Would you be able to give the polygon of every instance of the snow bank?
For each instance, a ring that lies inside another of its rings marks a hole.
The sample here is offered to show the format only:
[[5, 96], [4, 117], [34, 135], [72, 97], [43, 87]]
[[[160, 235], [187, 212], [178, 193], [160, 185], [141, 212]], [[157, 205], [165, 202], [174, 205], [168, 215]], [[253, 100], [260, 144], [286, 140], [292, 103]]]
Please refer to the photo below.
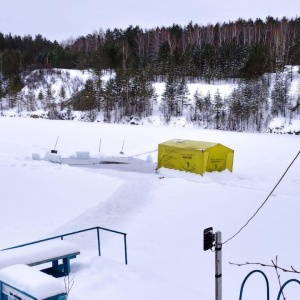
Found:
[[32, 268], [25, 265], [19, 264], [14, 265], [0, 270], [0, 281], [18, 289], [19, 290], [39, 299], [43, 299], [47, 298], [61, 294], [65, 294], [66, 292], [64, 285], [62, 282], [55, 278]]
[[50, 259], [64, 256], [75, 253], [80, 253], [79, 249], [70, 243], [60, 240], [51, 240], [44, 242], [30, 245], [18, 248], [2, 251], [0, 253], [0, 269], [9, 266], [16, 264], [20, 264], [33, 265], [38, 262], [46, 261]]
[[300, 135], [300, 119], [297, 119], [289, 122], [287, 119], [283, 118], [276, 118], [272, 120], [269, 125], [269, 132], [273, 133], [282, 134], [291, 134]]

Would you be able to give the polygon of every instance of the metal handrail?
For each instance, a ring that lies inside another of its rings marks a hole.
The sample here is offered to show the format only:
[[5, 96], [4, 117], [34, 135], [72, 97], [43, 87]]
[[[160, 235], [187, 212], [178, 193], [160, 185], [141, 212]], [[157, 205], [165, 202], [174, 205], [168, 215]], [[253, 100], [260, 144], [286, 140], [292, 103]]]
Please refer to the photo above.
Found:
[[110, 229], [97, 226], [98, 227], [94, 227], [86, 229], [76, 231], [51, 237], [31, 242], [11, 247], [0, 250], [0, 251], [4, 251], [13, 249], [27, 246], [55, 239], [60, 238], [62, 241], [64, 237], [72, 235], [93, 230], [97, 230], [98, 250], [98, 255], [101, 256], [100, 241], [100, 235], [99, 230], [107, 231], [110, 232], [123, 235], [124, 239], [124, 246], [125, 262], [126, 266], [128, 264], [127, 251], [127, 242], [126, 238], [127, 234], [125, 233]]
[[[245, 277], [245, 278], [241, 286], [240, 295], [239, 300], [241, 300], [242, 299], [243, 289], [246, 282], [250, 276], [254, 273], [261, 273], [264, 277], [266, 281], [267, 291], [267, 300], [269, 300], [269, 284], [268, 279], [264, 272], [263, 272], [259, 270], [255, 270], [251, 272]], [[280, 300], [281, 295], [283, 295], [283, 290], [286, 286], [287, 285], [292, 282], [297, 282], [300, 286], [300, 281], [296, 279], [291, 279], [287, 281], [281, 286], [281, 287], [278, 294], [277, 299], [278, 300]]]
[[296, 279], [291, 279], [287, 281], [282, 285], [282, 287], [280, 289], [279, 294], [278, 292], [277, 300], [279, 300], [284, 288], [285, 288], [285, 286], [291, 282], [298, 282], [296, 283], [300, 284], [300, 281]]
[[259, 273], [263, 275], [266, 281], [267, 291], [267, 300], [269, 300], [269, 282], [267, 277], [264, 272], [263, 272], [259, 270], [254, 270], [248, 274], [245, 278], [241, 286], [239, 300], [241, 300], [242, 299], [243, 289], [246, 282], [250, 276], [254, 273]]

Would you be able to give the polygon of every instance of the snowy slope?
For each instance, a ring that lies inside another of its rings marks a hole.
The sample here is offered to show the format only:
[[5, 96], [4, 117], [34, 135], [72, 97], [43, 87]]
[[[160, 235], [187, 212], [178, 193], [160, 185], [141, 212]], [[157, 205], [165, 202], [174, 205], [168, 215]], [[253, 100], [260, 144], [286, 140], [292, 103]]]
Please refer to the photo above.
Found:
[[[25, 77], [25, 86], [19, 95], [23, 99], [27, 99], [26, 101], [22, 101], [13, 109], [8, 109], [8, 99], [2, 99], [3, 109], [0, 114], [4, 116], [12, 116], [49, 118], [48, 113], [42, 109], [46, 107], [45, 102], [45, 95], [50, 91], [59, 111], [62, 104], [78, 92], [83, 89], [85, 84], [88, 79], [93, 79], [94, 75], [91, 70], [43, 69], [33, 71]], [[180, 127], [185, 126], [194, 126], [191, 121], [191, 112], [194, 106], [194, 95], [197, 90], [204, 96], [208, 93], [213, 97], [218, 91], [225, 102], [234, 89], [238, 87], [239, 79], [223, 81], [214, 81], [210, 83], [199, 80], [195, 82], [187, 82], [187, 86], [189, 91], [189, 107], [184, 109], [183, 117], [172, 117], [169, 123], [170, 126]], [[299, 113], [293, 114], [288, 112], [286, 117], [275, 118], [271, 119], [271, 116], [267, 116], [268, 112], [266, 110], [264, 119], [267, 120], [263, 130], [268, 130], [274, 133], [300, 133]], [[165, 125], [165, 121], [161, 107], [161, 98], [165, 88], [165, 82], [152, 82], [157, 98], [157, 103], [153, 103], [153, 111], [151, 116], [141, 119], [137, 118], [136, 123], [140, 125]], [[300, 81], [299, 66], [286, 66], [282, 74], [287, 80], [289, 88], [288, 93], [291, 100], [291, 106], [295, 106], [299, 97], [300, 85]], [[271, 91], [273, 90], [276, 78], [276, 74], [265, 74], [265, 77], [269, 83], [269, 107], [271, 107]], [[90, 119], [89, 112], [73, 111], [71, 119], [85, 121]], [[28, 112], [27, 104], [30, 94], [34, 94], [36, 100], [35, 111]], [[103, 84], [110, 78], [115, 76], [116, 73], [106, 70], [101, 78]], [[96, 112], [95, 122], [103, 122], [103, 112]], [[61, 118], [67, 118], [67, 111], [65, 108], [61, 113]], [[63, 88], [65, 95], [63, 99], [61, 96], [61, 92]], [[121, 122], [129, 122], [126, 118]], [[40, 100], [42, 94], [44, 99]]]
[[[0, 140], [1, 232], [0, 249], [54, 235], [95, 226], [101, 226], [128, 233], [128, 265], [124, 266], [123, 237], [101, 231], [101, 242], [102, 256], [98, 258], [96, 233], [88, 233], [66, 238], [80, 249], [81, 254], [70, 262], [74, 284], [69, 296], [69, 300], [98, 299], [114, 300], [119, 299], [133, 300], [138, 299], [214, 299], [214, 253], [203, 251], [202, 237], [203, 229], [210, 226], [222, 232], [224, 241], [233, 235], [259, 207], [300, 149], [299, 137], [290, 135], [250, 134], [197, 129], [148, 126], [136, 126], [13, 118], [0, 118], [1, 135]], [[257, 266], [237, 268], [227, 262], [259, 262], [268, 263], [278, 255], [280, 265], [287, 268], [291, 265], [300, 270], [298, 255], [300, 245], [297, 239], [299, 225], [300, 193], [300, 158], [298, 158], [263, 209], [237, 237], [223, 246], [223, 299], [237, 299], [243, 278]], [[157, 144], [173, 138], [191, 139], [222, 143], [235, 150], [234, 172], [207, 173], [203, 176], [165, 169], [155, 173]], [[149, 161], [148, 172], [125, 172], [117, 169], [73, 167], [31, 160], [32, 153], [43, 155], [54, 147], [58, 135], [58, 153], [65, 158], [73, 157], [76, 151], [89, 151], [91, 156], [97, 158], [118, 157], [124, 140], [124, 156], [132, 156]], [[264, 282], [257, 275], [246, 285], [244, 299], [263, 298], [265, 294]], [[275, 270], [262, 268], [269, 276], [272, 300], [276, 297], [279, 289]], [[287, 298], [299, 296], [299, 290], [295, 287], [290, 287], [286, 293]], [[283, 274], [281, 280], [293, 277], [293, 274]], [[101, 150], [99, 154], [99, 142], [101, 138]], [[152, 155], [152, 164], [147, 155]]]

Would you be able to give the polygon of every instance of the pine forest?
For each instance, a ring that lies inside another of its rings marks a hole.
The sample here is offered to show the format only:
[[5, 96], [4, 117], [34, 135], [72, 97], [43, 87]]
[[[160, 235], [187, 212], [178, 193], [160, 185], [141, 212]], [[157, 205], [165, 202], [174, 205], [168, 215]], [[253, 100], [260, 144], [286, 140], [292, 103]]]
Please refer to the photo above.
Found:
[[[191, 22], [184, 27], [174, 24], [169, 27], [146, 29], [131, 26], [124, 30], [118, 29], [99, 30], [87, 35], [69, 39], [61, 42], [51, 41], [40, 35], [15, 36], [0, 33], [0, 114], [7, 110], [34, 112], [38, 109], [43, 109], [47, 118], [60, 119], [71, 119], [74, 111], [84, 112], [88, 121], [95, 121], [98, 114], [102, 114], [104, 122], [120, 122], [127, 120], [147, 118], [153, 115], [158, 102], [158, 97], [153, 83], [164, 83], [164, 89], [159, 100], [159, 110], [165, 124], [169, 123], [172, 119], [185, 116], [190, 122], [205, 128], [239, 131], [250, 131], [261, 132], [266, 130], [270, 121], [275, 118], [282, 117], [289, 121], [300, 119], [300, 18], [288, 19], [276, 19], [270, 16], [265, 19], [247, 20], [240, 19], [236, 21], [220, 24], [200, 26]], [[72, 92], [67, 92], [66, 86], [62, 86], [54, 98], [52, 87], [53, 82], [45, 81], [47, 75], [62, 76], [61, 69], [74, 70], [88, 70], [93, 75], [83, 82], [64, 78], [67, 83], [72, 85]], [[187, 85], [199, 82], [210, 84], [222, 83], [235, 85], [226, 97], [218, 90], [214, 93], [203, 93], [199, 88], [191, 94]], [[37, 91], [37, 84], [44, 81], [45, 89]], [[104, 81], [103, 77], [107, 74], [115, 74]], [[291, 85], [297, 86], [291, 94]]]

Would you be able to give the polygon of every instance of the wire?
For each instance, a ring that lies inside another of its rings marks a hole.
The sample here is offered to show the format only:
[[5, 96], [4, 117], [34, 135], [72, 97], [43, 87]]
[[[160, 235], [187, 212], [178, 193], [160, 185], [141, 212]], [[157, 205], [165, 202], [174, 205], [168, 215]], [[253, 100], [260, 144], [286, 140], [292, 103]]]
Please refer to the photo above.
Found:
[[269, 199], [272, 194], [280, 183], [285, 176], [288, 171], [293, 164], [296, 160], [300, 154], [300, 150], [288, 167], [277, 183], [267, 197], [264, 201], [256, 211], [251, 217], [245, 224], [245, 225], [240, 228], [235, 234], [224, 242], [223, 241], [222, 245], [226, 243], [231, 240], [239, 234], [249, 223], [257, 214], [259, 211], [266, 203]]

